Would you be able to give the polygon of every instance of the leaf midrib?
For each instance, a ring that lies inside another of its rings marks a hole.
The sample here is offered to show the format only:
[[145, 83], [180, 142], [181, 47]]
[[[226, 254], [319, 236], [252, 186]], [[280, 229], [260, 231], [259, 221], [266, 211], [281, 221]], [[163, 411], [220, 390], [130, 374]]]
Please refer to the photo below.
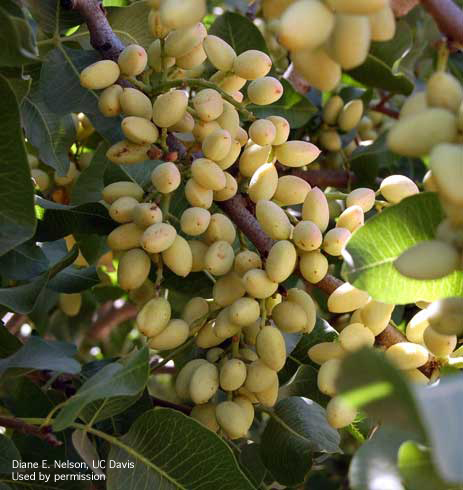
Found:
[[152, 469], [157, 472], [176, 486], [179, 490], [189, 490], [182, 485], [176, 480], [167, 473], [164, 470], [129, 446], [128, 446], [123, 442], [121, 440], [93, 428], [88, 428], [82, 424], [74, 423], [72, 425], [76, 428], [88, 431], [112, 444], [125, 451], [135, 459], [143, 463], [148, 467]]

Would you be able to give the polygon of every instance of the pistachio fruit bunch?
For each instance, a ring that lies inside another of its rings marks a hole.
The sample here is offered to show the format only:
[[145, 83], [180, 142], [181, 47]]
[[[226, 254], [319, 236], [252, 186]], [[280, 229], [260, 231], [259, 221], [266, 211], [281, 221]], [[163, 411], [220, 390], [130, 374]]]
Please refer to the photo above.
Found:
[[450, 74], [443, 71], [438, 71], [432, 75], [427, 84], [426, 90], [413, 95], [407, 100], [402, 108], [399, 121], [393, 126], [388, 135], [388, 145], [391, 150], [401, 155], [413, 157], [429, 157], [429, 170], [424, 179], [425, 190], [437, 192], [446, 216], [437, 229], [435, 239], [420, 243], [406, 251], [394, 264], [401, 274], [416, 279], [429, 280], [442, 278], [463, 267], [463, 98], [463, 88], [457, 79]]
[[363, 102], [359, 99], [355, 99], [345, 103], [339, 95], [334, 95], [328, 99], [323, 108], [323, 126], [320, 132], [318, 141], [321, 147], [331, 152], [339, 152], [342, 148], [341, 134], [349, 132], [356, 129], [362, 119], [364, 108]]
[[289, 50], [292, 61], [297, 71], [306, 79], [309, 84], [323, 91], [331, 91], [339, 84], [343, 70], [350, 70], [362, 64], [367, 59], [371, 41], [388, 41], [394, 37], [396, 27], [394, 14], [388, 0], [300, 0], [296, 1], [278, 0], [263, 1], [264, 17], [278, 19], [278, 38], [281, 44]]

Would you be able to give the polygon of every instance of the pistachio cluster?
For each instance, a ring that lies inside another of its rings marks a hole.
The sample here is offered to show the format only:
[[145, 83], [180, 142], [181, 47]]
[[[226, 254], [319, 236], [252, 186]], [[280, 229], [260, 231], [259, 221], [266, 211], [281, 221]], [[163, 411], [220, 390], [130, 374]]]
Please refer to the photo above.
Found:
[[443, 71], [438, 71], [432, 75], [427, 84], [426, 90], [413, 95], [407, 100], [402, 108], [399, 121], [392, 128], [388, 136], [388, 143], [391, 150], [401, 155], [416, 157], [429, 156], [429, 170], [424, 179], [425, 190], [437, 192], [446, 216], [437, 229], [435, 239], [420, 243], [408, 250], [394, 263], [401, 274], [416, 279], [439, 279], [463, 268], [463, 144], [463, 88], [457, 79], [450, 74]]
[[[278, 399], [279, 373], [287, 359], [285, 335], [292, 333], [311, 334], [316, 324], [316, 304], [303, 285], [320, 283], [328, 274], [330, 263], [341, 257], [350, 237], [364, 224], [366, 212], [393, 204], [420, 191], [413, 181], [397, 174], [383, 180], [378, 192], [362, 187], [345, 194], [325, 192], [292, 174], [291, 169], [309, 166], [321, 154], [317, 146], [307, 140], [290, 140], [290, 122], [278, 115], [257, 119], [246, 104], [265, 106], [275, 102], [284, 94], [280, 80], [269, 75], [273, 62], [266, 53], [252, 49], [238, 54], [224, 39], [209, 34], [201, 21], [205, 12], [205, 1], [151, 0], [147, 26], [154, 39], [146, 52], [142, 46], [128, 45], [116, 61], [102, 60], [81, 71], [81, 86], [99, 92], [99, 109], [105, 117], [122, 116], [121, 127], [125, 139], [108, 148], [107, 158], [115, 164], [137, 164], [162, 153], [166, 159], [152, 170], [150, 187], [145, 189], [133, 182], [113, 182], [103, 189], [102, 198], [117, 226], [106, 239], [113, 257], [118, 258], [117, 283], [140, 308], [135, 324], [153, 350], [174, 350], [194, 341], [202, 354], [184, 365], [176, 378], [176, 393], [182, 401], [194, 404], [192, 416], [210, 429], [233, 439], [245, 436], [254, 421], [254, 406], [272, 407]], [[371, 40], [390, 40], [396, 26], [388, 0], [363, 1], [339, 0], [263, 1], [263, 13], [282, 44], [290, 51], [293, 63], [313, 86], [329, 91], [338, 84], [342, 69], [351, 69], [365, 61]], [[446, 77], [442, 85], [431, 79], [427, 92], [426, 107], [410, 102], [388, 137], [391, 149], [411, 157], [431, 152], [432, 173], [426, 183], [438, 189], [449, 216], [439, 233], [450, 236], [450, 228], [461, 227], [461, 193], [455, 183], [461, 182], [457, 140], [462, 124], [461, 94]], [[307, 356], [320, 367], [317, 384], [321, 392], [333, 398], [327, 405], [327, 418], [332, 427], [341, 428], [355, 421], [356, 411], [336, 395], [336, 381], [343, 356], [358, 349], [372, 346], [388, 326], [395, 306], [376, 301], [346, 282], [328, 297], [328, 312], [346, 316], [337, 341], [319, 343], [310, 349]], [[457, 336], [461, 333], [448, 318], [461, 322], [461, 302], [450, 300], [428, 305], [413, 318], [407, 328], [407, 341], [389, 347], [385, 355], [416, 382], [429, 382], [420, 371], [432, 355], [448, 360], [455, 349]], [[362, 100], [346, 102], [334, 94], [323, 107], [323, 125], [316, 143], [332, 153], [342, 150], [341, 134], [357, 129], [366, 135], [376, 124], [366, 117]], [[270, 249], [259, 254], [238, 232], [233, 222], [215, 206], [234, 197], [238, 192], [246, 194], [259, 226], [272, 241]], [[194, 296], [177, 315], [162, 290], [164, 267], [181, 277], [203, 271], [213, 282], [212, 297]], [[70, 316], [79, 312], [81, 298], [61, 295], [61, 309]], [[184, 196], [188, 204], [177, 219], [169, 211], [171, 196]], [[187, 149], [182, 157], [169, 149], [167, 135], [173, 135]], [[461, 237], [454, 235], [444, 244], [457, 250], [461, 261]], [[295, 287], [287, 289], [284, 283], [295, 273], [302, 277]], [[401, 272], [409, 266], [410, 260], [401, 256], [395, 264]], [[205, 60], [214, 67], [214, 73], [203, 80]], [[443, 158], [438, 151], [445, 151], [445, 169], [432, 162]], [[437, 116], [440, 126], [434, 130], [429, 122]], [[441, 87], [444, 82], [446, 97], [438, 98]], [[85, 153], [79, 158], [79, 166], [85, 164]], [[447, 95], [453, 92], [451, 107]], [[386, 201], [377, 201], [379, 193]]]
[[389, 0], [302, 0], [294, 1], [280, 0], [263, 1], [264, 16], [269, 19], [273, 19], [280, 43], [290, 51], [291, 59], [298, 72], [313, 86], [324, 91], [333, 90], [340, 82], [343, 70], [350, 70], [362, 64], [367, 59], [371, 41], [387, 41], [393, 38], [396, 30], [395, 18]]

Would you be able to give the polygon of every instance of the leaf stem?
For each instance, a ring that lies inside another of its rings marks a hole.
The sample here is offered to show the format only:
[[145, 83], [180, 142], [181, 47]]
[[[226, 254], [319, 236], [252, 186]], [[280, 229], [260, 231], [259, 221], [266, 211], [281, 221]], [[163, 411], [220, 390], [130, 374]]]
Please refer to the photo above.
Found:
[[155, 373], [158, 369], [164, 366], [170, 361], [174, 359], [178, 354], [182, 352], [194, 342], [195, 338], [196, 337], [193, 337], [179, 347], [171, 352], [167, 357], [163, 358], [163, 361], [158, 364], [157, 364], [151, 369], [151, 373]]

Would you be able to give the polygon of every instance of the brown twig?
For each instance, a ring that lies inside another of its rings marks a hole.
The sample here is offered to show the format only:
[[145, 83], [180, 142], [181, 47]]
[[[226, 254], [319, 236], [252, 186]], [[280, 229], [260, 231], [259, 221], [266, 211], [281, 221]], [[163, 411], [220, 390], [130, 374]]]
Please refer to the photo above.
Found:
[[327, 187], [335, 187], [338, 189], [342, 189], [347, 187], [349, 180], [349, 175], [351, 183], [355, 181], [355, 176], [351, 173], [347, 172], [344, 170], [329, 169], [309, 170], [304, 170], [296, 168], [291, 169], [285, 168], [278, 164], [278, 170], [282, 170], [282, 173], [299, 177], [306, 181], [313, 187], [318, 187], [323, 190]]
[[372, 111], [378, 112], [386, 115], [394, 119], [398, 119], [400, 115], [398, 111], [386, 107], [386, 103], [392, 98], [393, 94], [385, 94], [381, 99], [378, 104], [371, 108]]
[[105, 10], [101, 2], [97, 0], [61, 0], [62, 7], [65, 9], [78, 11], [86, 22], [90, 35], [90, 41], [92, 46], [104, 59], [108, 59], [116, 61], [120, 53], [125, 47], [122, 42], [113, 31], [107, 19]]
[[51, 431], [50, 427], [46, 427], [40, 428], [33, 425], [28, 424], [19, 419], [11, 417], [4, 417], [0, 416], [0, 426], [12, 429], [23, 434], [30, 435], [38, 438], [44, 441], [54, 447], [62, 446], [62, 442], [56, 438], [56, 437]]
[[[247, 208], [245, 198], [238, 193], [235, 197], [227, 201], [219, 203], [222, 209], [235, 224], [252, 242], [265, 258], [274, 242], [262, 229], [257, 220]], [[406, 341], [406, 337], [392, 325], [389, 325], [376, 339], [377, 346], [388, 347], [396, 343]], [[329, 295], [332, 294], [335, 290], [343, 284], [343, 281], [329, 274], [327, 274], [323, 280], [313, 285]], [[429, 361], [419, 369], [427, 376], [430, 377], [436, 366], [435, 358], [431, 357]]]
[[397, 111], [384, 106], [374, 106], [376, 107], [372, 107], [372, 110], [383, 114], [394, 119], [399, 119], [399, 112]]
[[20, 327], [27, 321], [27, 316], [23, 314], [15, 313], [14, 313], [10, 319], [9, 319], [5, 325], [5, 327], [11, 332], [9, 333], [15, 334], [19, 331]]
[[296, 91], [303, 95], [310, 91], [311, 86], [307, 82], [295, 69], [293, 64], [291, 63], [285, 73], [284, 78], [290, 82], [293, 86]]
[[329, 295], [333, 292], [339, 287], [343, 284], [343, 281], [329, 274], [327, 274], [319, 283], [315, 284], [315, 286], [324, 292]]
[[[397, 343], [407, 341], [406, 337], [398, 330], [393, 325], [389, 324], [383, 332], [376, 336], [376, 345], [386, 348]], [[335, 277], [328, 274], [323, 280], [314, 285], [329, 295], [342, 285], [343, 281]], [[428, 377], [430, 377], [437, 366], [436, 360], [430, 356], [430, 360], [423, 366], [419, 369]]]
[[391, 2], [391, 6], [394, 12], [394, 13], [397, 17], [401, 17], [405, 15], [416, 6], [419, 4], [419, 0], [392, 0]]
[[232, 198], [226, 201], [220, 202], [218, 204], [221, 208], [235, 224], [255, 246], [259, 252], [263, 257], [267, 257], [268, 253], [275, 242], [264, 232], [254, 215], [248, 210], [245, 199], [241, 194], [237, 194]]
[[453, 0], [420, 0], [423, 6], [434, 19], [442, 33], [450, 40], [463, 44], [463, 11], [455, 4]]
[[134, 319], [138, 311], [138, 307], [136, 305], [129, 303], [125, 303], [122, 307], [118, 308], [113, 305], [108, 309], [106, 304], [102, 306], [103, 314], [100, 310], [100, 315], [90, 328], [87, 334], [89, 340], [97, 341], [102, 340], [108, 336], [111, 330], [128, 320]]

